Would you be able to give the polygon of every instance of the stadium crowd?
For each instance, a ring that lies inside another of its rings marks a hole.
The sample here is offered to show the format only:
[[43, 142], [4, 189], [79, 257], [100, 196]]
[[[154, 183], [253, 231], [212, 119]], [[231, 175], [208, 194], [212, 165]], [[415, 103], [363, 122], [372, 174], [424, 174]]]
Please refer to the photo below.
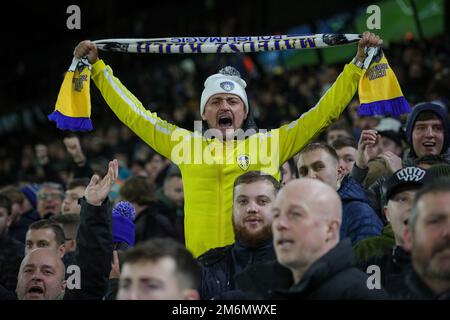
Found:
[[[280, 167], [279, 180], [256, 170], [243, 171], [232, 183], [232, 201], [228, 214], [235, 239], [224, 246], [204, 245], [207, 250], [192, 253], [184, 246], [191, 228], [185, 230], [185, 192], [182, 169], [150, 147], [108, 111], [97, 90], [93, 96], [93, 131], [88, 133], [56, 135], [46, 126], [27, 141], [8, 136], [0, 149], [0, 299], [390, 299], [450, 299], [450, 42], [447, 35], [422, 42], [411, 40], [390, 44], [384, 51], [413, 110], [410, 114], [398, 118], [358, 116], [358, 98], [351, 99], [341, 116]], [[246, 93], [254, 121], [260, 128], [273, 129], [289, 123], [310, 110], [336, 81], [343, 65], [314, 65], [267, 73], [248, 55], [234, 55], [213, 58], [189, 57], [180, 62], [152, 67], [150, 73], [120, 74], [121, 81], [153, 112], [161, 118], [188, 130], [193, 130], [194, 120], [202, 120], [198, 111], [204, 78], [217, 72], [217, 66], [234, 65], [247, 82]], [[194, 202], [215, 201], [198, 197]]]

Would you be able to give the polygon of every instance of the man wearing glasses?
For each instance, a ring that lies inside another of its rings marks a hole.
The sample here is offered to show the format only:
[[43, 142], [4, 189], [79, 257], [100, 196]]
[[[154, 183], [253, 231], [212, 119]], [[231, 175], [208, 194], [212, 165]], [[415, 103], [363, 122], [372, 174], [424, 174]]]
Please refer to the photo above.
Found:
[[37, 199], [38, 197], [37, 206], [37, 210], [41, 219], [45, 219], [49, 218], [54, 215], [57, 215], [61, 213], [62, 204], [64, 197], [63, 185], [51, 182], [44, 182], [41, 186], [38, 192]]

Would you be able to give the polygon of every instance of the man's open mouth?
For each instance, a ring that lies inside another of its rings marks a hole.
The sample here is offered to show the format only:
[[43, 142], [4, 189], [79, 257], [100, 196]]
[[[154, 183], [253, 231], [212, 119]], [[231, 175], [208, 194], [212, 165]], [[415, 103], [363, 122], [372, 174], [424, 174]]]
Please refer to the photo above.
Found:
[[41, 298], [44, 294], [44, 290], [42, 287], [38, 286], [31, 286], [27, 291], [27, 296], [32, 299], [35, 298]]
[[233, 120], [231, 116], [229, 115], [220, 115], [218, 121], [219, 128], [223, 129], [232, 128], [233, 124]]
[[423, 146], [425, 147], [432, 148], [430, 147], [435, 147], [436, 145], [436, 143], [434, 142], [427, 142], [423, 143]]
[[278, 239], [276, 243], [277, 246], [283, 249], [287, 249], [291, 247], [294, 243], [292, 240], [288, 239]]

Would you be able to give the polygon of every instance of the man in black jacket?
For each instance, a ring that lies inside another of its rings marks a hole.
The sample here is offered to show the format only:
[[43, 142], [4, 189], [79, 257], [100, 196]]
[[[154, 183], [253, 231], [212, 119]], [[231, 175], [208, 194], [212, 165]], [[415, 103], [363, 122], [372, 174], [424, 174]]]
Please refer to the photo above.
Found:
[[339, 242], [339, 232], [342, 219], [342, 208], [339, 196], [331, 187], [316, 179], [303, 178], [289, 182], [278, 194], [272, 208], [273, 218], [272, 228], [274, 245], [278, 262], [253, 267], [237, 278], [239, 288], [248, 293], [250, 297], [272, 299], [376, 299], [387, 297], [382, 289], [369, 290], [367, 281], [368, 276], [353, 266], [353, 258], [349, 239]]
[[142, 242], [151, 238], [160, 237], [168, 237], [173, 238], [180, 242], [184, 242], [182, 232], [177, 228], [176, 215], [171, 217], [169, 212], [164, 210], [164, 206], [157, 200], [156, 187], [149, 177], [135, 176], [127, 179], [120, 189], [120, 194], [123, 200], [131, 202], [136, 210], [135, 229], [135, 243]]
[[202, 299], [220, 298], [225, 299], [242, 298], [242, 293], [236, 290], [234, 276], [254, 264], [265, 261], [274, 261], [276, 258], [273, 246], [271, 225], [272, 221], [271, 206], [280, 187], [280, 183], [271, 176], [254, 171], [250, 171], [236, 178], [234, 183], [233, 202], [233, 228], [236, 240], [233, 244], [223, 247], [211, 249], [197, 259], [203, 267], [203, 271], [200, 292]]
[[8, 235], [8, 228], [11, 222], [11, 218], [12, 204], [10, 200], [7, 196], [0, 194], [0, 300], [6, 300], [15, 299], [15, 296], [13, 292], [17, 282], [17, 275], [21, 261], [24, 255], [24, 244], [14, 239]]
[[[404, 234], [411, 210], [414, 197], [417, 192], [423, 185], [427, 175], [424, 169], [417, 167], [410, 166], [401, 169], [396, 172], [385, 181], [383, 188], [386, 200], [386, 204], [384, 210], [387, 220], [392, 230], [395, 245], [389, 245], [384, 237], [375, 237], [360, 241], [359, 254], [363, 256], [373, 256], [360, 264], [361, 270], [366, 271], [369, 266], [378, 266], [380, 270], [381, 284], [387, 292], [395, 295], [403, 286], [402, 281], [403, 273], [410, 268], [411, 264], [410, 252], [405, 248], [404, 241]], [[382, 255], [378, 256], [375, 253], [385, 251]]]
[[413, 269], [405, 276], [405, 281], [406, 291], [400, 296], [407, 299], [425, 299], [450, 300], [450, 179], [432, 181], [429, 185], [425, 185], [416, 195], [409, 220], [409, 224], [405, 234], [405, 246], [411, 249], [411, 253]]
[[[80, 200], [81, 209], [80, 218], [80, 224], [77, 236], [77, 247], [75, 257], [78, 268], [71, 269], [75, 277], [79, 277], [78, 286], [67, 291], [64, 279], [64, 265], [54, 250], [45, 248], [34, 249], [25, 257], [21, 265], [18, 277], [18, 283], [16, 291], [19, 299], [62, 299], [66, 300], [83, 299], [102, 299], [106, 292], [109, 274], [111, 269], [112, 250], [111, 214], [109, 201], [107, 196], [117, 178], [118, 172], [118, 163], [116, 159], [109, 163], [109, 169], [107, 175], [101, 180], [99, 176], [94, 175], [85, 191], [85, 197]], [[69, 285], [70, 278], [66, 284]]]

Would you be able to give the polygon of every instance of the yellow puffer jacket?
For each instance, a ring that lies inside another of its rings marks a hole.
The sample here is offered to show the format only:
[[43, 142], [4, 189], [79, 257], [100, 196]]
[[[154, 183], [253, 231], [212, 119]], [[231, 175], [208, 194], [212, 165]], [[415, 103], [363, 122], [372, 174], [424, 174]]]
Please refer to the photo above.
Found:
[[182, 129], [159, 118], [156, 114], [145, 109], [142, 104], [113, 74], [112, 69], [100, 60], [93, 65], [91, 77], [110, 107], [120, 120], [156, 151], [178, 165], [182, 174], [185, 202], [185, 238], [187, 247], [196, 257], [212, 248], [224, 246], [234, 242], [234, 235], [232, 225], [232, 197], [234, 180], [240, 175], [250, 170], [260, 170], [279, 179], [279, 166], [298, 152], [325, 128], [338, 118], [355, 94], [363, 70], [352, 64], [347, 64], [334, 84], [319, 101], [316, 106], [291, 123], [270, 131], [257, 133], [239, 141], [221, 142], [216, 139], [207, 139], [200, 133]]

